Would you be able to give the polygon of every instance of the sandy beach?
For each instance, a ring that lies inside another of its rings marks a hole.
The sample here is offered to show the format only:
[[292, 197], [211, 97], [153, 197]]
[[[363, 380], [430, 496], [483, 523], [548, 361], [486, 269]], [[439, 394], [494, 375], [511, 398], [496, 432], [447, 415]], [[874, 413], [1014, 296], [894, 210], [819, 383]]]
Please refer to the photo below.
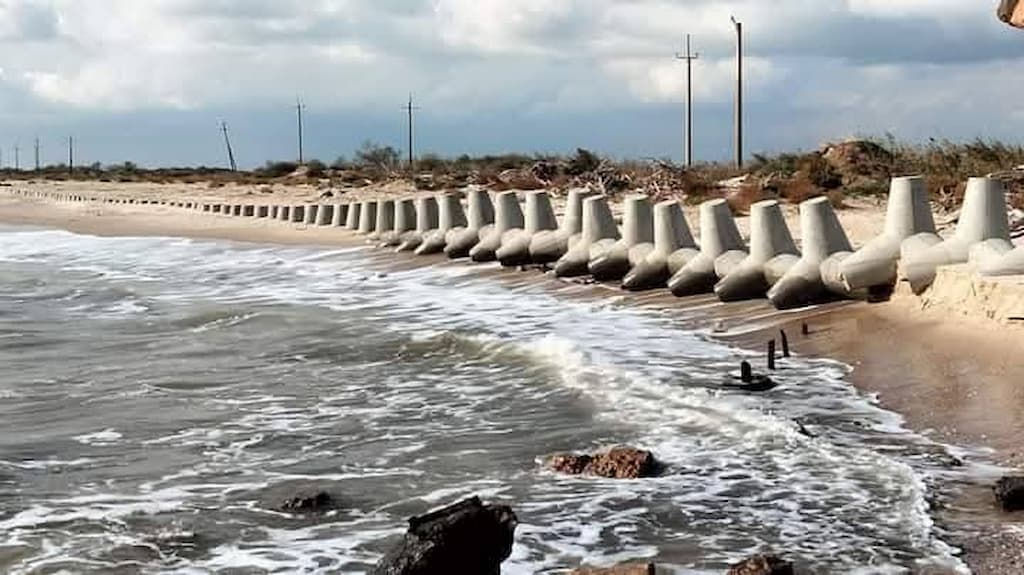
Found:
[[[1024, 280], [1013, 278], [986, 285], [988, 298], [980, 303], [961, 294], [979, 289], [962, 271], [950, 270], [931, 293], [919, 298], [900, 288], [889, 303], [842, 302], [789, 313], [777, 312], [764, 302], [709, 306], [700, 318], [704, 330], [714, 325], [713, 336], [756, 350], [781, 329], [787, 330], [795, 353], [836, 359], [854, 367], [850, 381], [865, 393], [876, 395], [881, 405], [904, 416], [908, 427], [940, 442], [971, 447], [986, 455], [988, 465], [1012, 468], [1024, 465], [1019, 439], [1024, 429], [1024, 388], [1024, 364], [1017, 357], [1023, 351], [1024, 317]], [[82, 234], [109, 236], [168, 236], [307, 246], [361, 246], [364, 241], [345, 230], [269, 221], [200, 214], [166, 206], [63, 203], [13, 197], [3, 191], [15, 188], [54, 192], [88, 191], [102, 196], [262, 203], [337, 201], [409, 192], [408, 188], [373, 189], [345, 192], [342, 198], [320, 199], [320, 191], [310, 186], [277, 186], [271, 191], [239, 186], [212, 188], [201, 185], [178, 185], [14, 182], [0, 191], [0, 223], [58, 228]], [[985, 477], [964, 487], [961, 497], [939, 512], [939, 519], [966, 526], [978, 536], [955, 542], [964, 548], [966, 561], [978, 573], [999, 573], [1021, 564], [1018, 536], [1006, 528], [1024, 520], [997, 512]], [[853, 243], [858, 244], [882, 231], [885, 207], [870, 201], [852, 201], [838, 214]], [[684, 308], [710, 305], [708, 297], [677, 299], [664, 292], [625, 294], [615, 292], [631, 304], [664, 308]], [[534, 273], [481, 268], [480, 273], [491, 274], [510, 282], [546, 282], [555, 291], [562, 282]], [[797, 232], [795, 205], [785, 207], [793, 232]], [[595, 285], [592, 295], [605, 298], [610, 291]], [[393, 265], [417, 265], [401, 257]], [[737, 220], [745, 234], [746, 218]], [[696, 221], [695, 212], [687, 212], [691, 223]], [[807, 335], [800, 335], [804, 324], [809, 328]]]

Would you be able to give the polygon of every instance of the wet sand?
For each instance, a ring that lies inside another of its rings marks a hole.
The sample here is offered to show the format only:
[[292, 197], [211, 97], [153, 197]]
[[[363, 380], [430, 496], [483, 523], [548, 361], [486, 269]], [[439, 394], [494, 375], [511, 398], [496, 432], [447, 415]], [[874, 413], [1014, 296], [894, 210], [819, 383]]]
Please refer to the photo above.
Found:
[[[850, 381], [866, 393], [875, 394], [882, 406], [905, 416], [908, 427], [945, 443], [989, 449], [986, 462], [1008, 467], [1024, 466], [1024, 449], [1017, 446], [1024, 427], [1024, 362], [1018, 358], [1024, 350], [1024, 329], [979, 318], [965, 318], [946, 313], [940, 308], [922, 309], [921, 301], [902, 292], [885, 304], [842, 302], [789, 313], [776, 312], [764, 301], [725, 305], [711, 296], [677, 299], [663, 290], [632, 295], [598, 284], [581, 291], [578, 286], [535, 272], [504, 271], [496, 266], [480, 266], [480, 273], [513, 283], [540, 283], [555, 291], [571, 288], [573, 297], [619, 297], [628, 304], [680, 310], [680, 321], [691, 322], [697, 330], [714, 326], [713, 335], [750, 348], [758, 348], [785, 328], [795, 353], [834, 358], [855, 367]], [[354, 246], [366, 243], [346, 230], [266, 220], [198, 214], [171, 207], [65, 203], [19, 199], [0, 193], [0, 223], [56, 227], [82, 234], [186, 237], [317, 246]], [[939, 520], [969, 534], [952, 542], [965, 550], [965, 559], [976, 573], [1016, 573], [1024, 563], [1024, 536], [1011, 529], [1024, 519], [997, 512], [988, 486], [998, 471], [993, 467], [992, 477], [984, 476], [963, 488], [961, 496], [938, 513]], [[376, 252], [369, 255], [384, 269], [423, 265], [467, 265], [438, 258], [418, 258]], [[804, 322], [810, 328], [806, 337], [800, 333]]]

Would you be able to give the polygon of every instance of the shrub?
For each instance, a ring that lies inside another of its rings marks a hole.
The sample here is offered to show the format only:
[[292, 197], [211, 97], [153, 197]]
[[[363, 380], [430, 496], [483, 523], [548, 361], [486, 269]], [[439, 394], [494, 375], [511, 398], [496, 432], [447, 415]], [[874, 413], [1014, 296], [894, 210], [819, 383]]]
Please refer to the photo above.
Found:
[[319, 178], [325, 175], [327, 168], [325, 163], [317, 159], [313, 159], [306, 163], [307, 176], [313, 178]]
[[262, 169], [258, 170], [261, 175], [272, 178], [278, 178], [287, 176], [293, 173], [298, 168], [298, 164], [296, 162], [288, 161], [268, 161]]
[[592, 152], [582, 148], [578, 148], [575, 155], [569, 159], [565, 170], [567, 174], [574, 176], [578, 176], [596, 171], [601, 166], [601, 158]]
[[390, 146], [383, 146], [373, 142], [365, 141], [356, 153], [356, 163], [361, 166], [375, 169], [383, 171], [390, 171], [395, 169], [399, 165], [400, 159], [399, 151]]

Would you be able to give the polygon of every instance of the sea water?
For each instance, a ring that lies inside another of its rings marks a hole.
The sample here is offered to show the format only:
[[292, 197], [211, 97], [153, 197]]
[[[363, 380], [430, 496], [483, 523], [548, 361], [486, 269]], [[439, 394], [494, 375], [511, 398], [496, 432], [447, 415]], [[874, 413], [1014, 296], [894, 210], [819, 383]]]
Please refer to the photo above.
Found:
[[[512, 506], [520, 521], [505, 574], [556, 573], [578, 566], [647, 559], [675, 567], [679, 573], [720, 573], [733, 561], [758, 551], [776, 551], [820, 573], [901, 573], [913, 570], [965, 571], [929, 512], [948, 469], [949, 449], [914, 434], [846, 381], [850, 367], [826, 359], [793, 358], [774, 376], [781, 386], [767, 394], [749, 395], [724, 389], [721, 384], [749, 352], [724, 344], [670, 313], [501, 281], [466, 264], [386, 267], [387, 255], [364, 248], [330, 250], [163, 238], [100, 238], [42, 229], [0, 227], [0, 573], [231, 573], [366, 572], [401, 535], [408, 517], [471, 495]], [[617, 443], [650, 449], [668, 467], [660, 478], [630, 481], [560, 476], [544, 468], [543, 459], [554, 452], [595, 449]], [[294, 494], [329, 491], [340, 508], [322, 516], [294, 516], [279, 509]]]

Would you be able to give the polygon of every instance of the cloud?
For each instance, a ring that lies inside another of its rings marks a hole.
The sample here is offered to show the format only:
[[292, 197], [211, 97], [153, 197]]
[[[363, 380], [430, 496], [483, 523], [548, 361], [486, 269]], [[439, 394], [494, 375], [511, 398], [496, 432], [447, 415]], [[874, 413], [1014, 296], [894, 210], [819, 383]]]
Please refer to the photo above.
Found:
[[702, 56], [694, 67], [695, 95], [702, 104], [727, 109], [733, 95], [735, 33], [728, 19], [732, 14], [745, 23], [746, 91], [752, 114], [768, 114], [779, 142], [810, 141], [833, 131], [885, 128], [914, 134], [947, 127], [948, 114], [968, 114], [981, 126], [994, 126], [996, 133], [1022, 133], [1015, 99], [1005, 96], [1023, 91], [1021, 35], [996, 21], [993, 2], [953, 0], [331, 0], [0, 0], [0, 48], [19, 57], [6, 59], [0, 81], [0, 118], [112, 117], [132, 113], [286, 110], [297, 94], [318, 112], [391, 117], [409, 92], [414, 92], [426, 115], [451, 123], [485, 115], [541, 119], [604, 112], [609, 117], [681, 101], [685, 80], [683, 64], [673, 57], [689, 32]]

